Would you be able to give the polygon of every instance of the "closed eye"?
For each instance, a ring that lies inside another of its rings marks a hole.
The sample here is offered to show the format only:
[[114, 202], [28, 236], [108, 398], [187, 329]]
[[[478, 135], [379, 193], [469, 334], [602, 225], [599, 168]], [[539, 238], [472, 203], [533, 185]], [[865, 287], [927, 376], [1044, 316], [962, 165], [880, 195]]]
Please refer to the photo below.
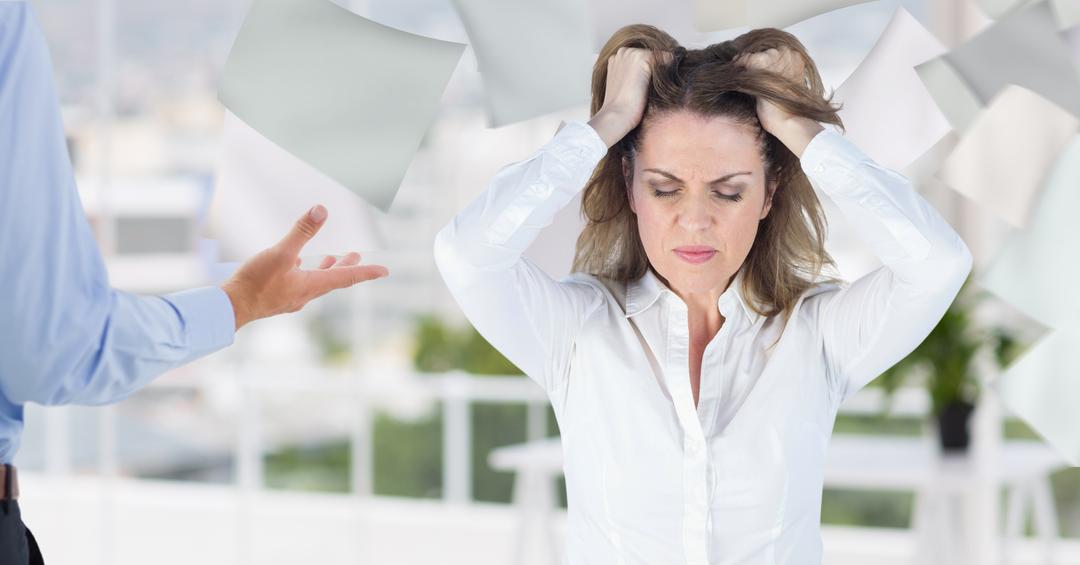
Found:
[[[664, 198], [671, 197], [677, 194], [680, 189], [664, 191], [654, 188], [653, 191], [654, 196], [658, 198]], [[732, 201], [737, 202], [742, 199], [741, 193], [730, 195], [717, 191], [713, 191], [713, 194], [721, 198]]]

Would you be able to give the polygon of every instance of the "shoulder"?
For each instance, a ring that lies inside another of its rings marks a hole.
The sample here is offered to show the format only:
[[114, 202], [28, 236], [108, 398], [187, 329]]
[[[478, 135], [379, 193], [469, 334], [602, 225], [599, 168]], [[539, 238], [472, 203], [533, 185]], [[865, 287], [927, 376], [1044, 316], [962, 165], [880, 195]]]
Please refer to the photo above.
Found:
[[819, 300], [823, 297], [841, 290], [849, 284], [845, 281], [839, 280], [835, 281], [827, 280], [812, 284], [804, 292], [801, 297], [803, 301], [813, 300], [815, 299]]
[[830, 280], [826, 279], [813, 283], [803, 292], [798, 302], [800, 315], [815, 320], [820, 317], [823, 306], [828, 303], [839, 293], [851, 283], [841, 280]]
[[605, 277], [600, 277], [592, 274], [581, 272], [575, 272], [568, 275], [561, 280], [562, 284], [574, 285], [591, 294], [595, 301], [595, 309], [604, 304], [616, 304], [623, 308], [625, 302], [626, 286], [624, 282], [618, 281]]

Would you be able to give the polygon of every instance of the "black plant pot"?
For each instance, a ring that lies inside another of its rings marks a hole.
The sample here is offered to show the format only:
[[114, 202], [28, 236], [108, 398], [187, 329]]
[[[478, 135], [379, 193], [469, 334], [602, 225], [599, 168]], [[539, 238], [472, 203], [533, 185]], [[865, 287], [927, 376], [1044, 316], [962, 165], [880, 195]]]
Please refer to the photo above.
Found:
[[967, 450], [970, 442], [969, 422], [975, 407], [972, 403], [964, 401], [954, 401], [945, 405], [937, 417], [939, 438], [943, 451], [960, 452]]

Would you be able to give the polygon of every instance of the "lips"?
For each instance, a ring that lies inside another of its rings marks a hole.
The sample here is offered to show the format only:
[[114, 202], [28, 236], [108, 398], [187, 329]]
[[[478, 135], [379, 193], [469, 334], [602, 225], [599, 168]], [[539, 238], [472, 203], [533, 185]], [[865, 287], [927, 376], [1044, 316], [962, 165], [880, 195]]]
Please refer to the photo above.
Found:
[[682, 259], [692, 264], [699, 264], [707, 262], [715, 256], [717, 252], [715, 249], [705, 246], [683, 246], [674, 249], [674, 253]]

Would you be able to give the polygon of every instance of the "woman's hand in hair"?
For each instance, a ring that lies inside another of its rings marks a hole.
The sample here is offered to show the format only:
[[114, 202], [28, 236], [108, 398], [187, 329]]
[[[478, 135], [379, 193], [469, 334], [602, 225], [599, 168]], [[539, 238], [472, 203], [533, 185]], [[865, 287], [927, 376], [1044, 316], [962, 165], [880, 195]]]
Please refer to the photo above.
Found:
[[[647, 49], [623, 47], [608, 59], [604, 101], [600, 109], [589, 122], [609, 147], [615, 144], [640, 123], [645, 109], [654, 61], [653, 52]], [[665, 54], [669, 61], [670, 54]]]
[[[819, 123], [811, 119], [791, 114], [770, 100], [761, 97], [757, 98], [757, 113], [763, 129], [776, 137], [796, 155], [800, 157], [806, 146], [823, 128]], [[735, 59], [735, 63], [753, 70], [762, 70], [777, 74], [792, 82], [806, 86], [806, 69], [804, 59], [796, 52], [787, 48], [773, 48], [759, 52], [742, 54]]]

